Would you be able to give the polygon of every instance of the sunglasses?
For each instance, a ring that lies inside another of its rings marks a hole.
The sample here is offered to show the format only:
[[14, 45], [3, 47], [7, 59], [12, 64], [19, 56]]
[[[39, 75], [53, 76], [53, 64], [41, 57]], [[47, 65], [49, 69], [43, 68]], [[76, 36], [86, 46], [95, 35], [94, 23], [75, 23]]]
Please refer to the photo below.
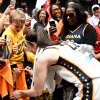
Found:
[[96, 7], [92, 10], [94, 11], [99, 10], [99, 9], [100, 8]]
[[76, 13], [68, 13], [70, 14], [66, 14], [66, 17], [70, 16], [68, 17], [72, 18], [76, 16]]

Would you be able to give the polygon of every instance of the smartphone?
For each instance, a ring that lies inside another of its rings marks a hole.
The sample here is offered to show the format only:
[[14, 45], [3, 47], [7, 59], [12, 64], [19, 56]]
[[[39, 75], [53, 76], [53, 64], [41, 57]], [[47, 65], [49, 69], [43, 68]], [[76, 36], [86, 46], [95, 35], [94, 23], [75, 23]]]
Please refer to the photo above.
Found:
[[55, 21], [51, 21], [49, 22], [50, 26], [52, 26], [56, 27]]
[[10, 0], [10, 5], [13, 5], [15, 9], [16, 1], [17, 0]]

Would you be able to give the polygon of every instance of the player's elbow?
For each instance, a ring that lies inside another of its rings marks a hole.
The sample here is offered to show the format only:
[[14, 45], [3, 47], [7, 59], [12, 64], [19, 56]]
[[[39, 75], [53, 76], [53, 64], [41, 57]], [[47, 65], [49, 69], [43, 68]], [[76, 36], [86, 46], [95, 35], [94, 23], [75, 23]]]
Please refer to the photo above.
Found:
[[42, 93], [41, 89], [36, 89], [33, 87], [31, 87], [30, 92], [30, 96], [32, 97], [36, 97], [42, 95]]
[[33, 97], [41, 96], [42, 95], [42, 91], [39, 91], [35, 92]]

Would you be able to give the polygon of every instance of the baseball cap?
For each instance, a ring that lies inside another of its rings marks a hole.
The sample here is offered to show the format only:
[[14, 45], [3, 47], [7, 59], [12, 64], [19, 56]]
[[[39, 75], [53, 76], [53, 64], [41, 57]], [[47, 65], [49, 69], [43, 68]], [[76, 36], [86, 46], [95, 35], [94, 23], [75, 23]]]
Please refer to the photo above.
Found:
[[96, 8], [100, 8], [100, 6], [97, 4], [96, 4], [92, 6], [92, 10], [94, 10]]

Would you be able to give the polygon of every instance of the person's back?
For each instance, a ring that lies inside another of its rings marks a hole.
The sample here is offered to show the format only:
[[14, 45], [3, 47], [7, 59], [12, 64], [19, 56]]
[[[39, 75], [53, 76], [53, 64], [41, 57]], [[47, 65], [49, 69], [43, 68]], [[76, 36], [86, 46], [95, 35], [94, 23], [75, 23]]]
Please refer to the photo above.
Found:
[[[76, 97], [73, 99], [77, 100], [76, 99], [80, 100], [81, 98], [85, 100], [87, 99], [92, 100], [92, 98], [100, 100], [98, 99], [100, 99], [99, 92], [100, 94], [100, 90], [99, 89], [96, 91], [96, 88], [100, 88], [99, 87], [100, 81], [100, 76], [99, 72], [100, 68], [100, 64], [94, 57], [94, 53], [92, 53], [91, 51], [88, 51], [89, 49], [86, 50], [86, 48], [88, 48], [87, 44], [85, 48], [85, 45], [81, 46], [77, 44], [73, 43], [69, 43], [66, 45], [67, 44], [62, 44], [59, 46], [53, 46], [53, 50], [52, 47], [47, 47], [48, 49], [50, 48], [53, 53], [53, 51], [54, 48], [58, 48], [59, 50], [58, 49], [59, 56], [56, 64], [53, 65], [56, 65], [51, 68], [57, 69], [56, 70], [57, 74], [62, 78], [70, 83], [73, 83], [78, 89], [78, 91]], [[65, 54], [65, 50], [67, 51]], [[97, 94], [92, 94], [94, 93], [97, 92], [95, 93]], [[92, 54], [88, 53], [91, 52], [91, 53]], [[51, 59], [53, 59], [52, 56]], [[91, 46], [90, 47], [91, 49]]]

